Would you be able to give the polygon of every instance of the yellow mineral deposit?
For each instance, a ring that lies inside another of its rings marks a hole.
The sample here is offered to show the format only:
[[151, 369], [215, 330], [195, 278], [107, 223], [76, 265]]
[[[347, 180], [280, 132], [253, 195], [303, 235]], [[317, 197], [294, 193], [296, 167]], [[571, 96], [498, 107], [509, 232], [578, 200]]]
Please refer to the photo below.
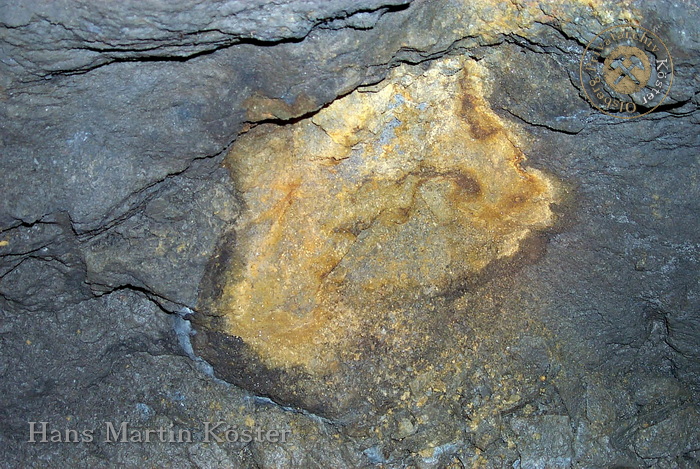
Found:
[[302, 366], [310, 374], [331, 370], [340, 351], [353, 350], [355, 336], [396, 305], [439, 292], [467, 276], [474, 275], [490, 263], [513, 255], [528, 234], [552, 226], [554, 216], [549, 206], [557, 199], [554, 180], [537, 170], [522, 166], [524, 157], [516, 144], [518, 137], [506, 128], [484, 99], [484, 70], [470, 59], [448, 57], [425, 68], [401, 66], [381, 84], [353, 92], [309, 118], [287, 126], [261, 125], [239, 138], [226, 161], [245, 202], [245, 210], [237, 223], [237, 258], [229, 268], [223, 293], [213, 306], [225, 319], [225, 333], [239, 337], [270, 367]]

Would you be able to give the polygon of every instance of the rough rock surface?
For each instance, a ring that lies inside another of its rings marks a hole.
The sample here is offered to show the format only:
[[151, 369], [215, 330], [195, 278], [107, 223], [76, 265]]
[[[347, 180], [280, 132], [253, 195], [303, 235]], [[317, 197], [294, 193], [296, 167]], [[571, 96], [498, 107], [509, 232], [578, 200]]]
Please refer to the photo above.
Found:
[[[249, 348], [270, 371], [308, 375], [311, 386], [298, 391], [304, 402], [316, 401], [315, 409], [326, 407], [353, 412], [353, 405], [331, 389], [348, 389], [332, 376], [344, 373], [346, 380], [356, 380], [359, 370], [370, 370], [377, 355], [397, 369], [410, 369], [420, 348], [409, 332], [427, 321], [425, 313], [403, 313], [416, 303], [456, 292], [520, 254], [520, 249], [556, 222], [552, 207], [564, 199], [554, 179], [526, 165], [514, 132], [507, 130], [483, 99], [483, 70], [472, 60], [449, 58], [433, 62], [428, 69], [399, 67], [379, 85], [360, 89], [293, 125], [264, 125], [252, 130], [235, 142], [227, 161], [245, 209], [235, 224], [235, 246], [223, 246], [229, 261], [209, 277], [214, 284], [203, 286], [202, 317], [198, 319], [197, 349], [226, 379], [245, 383], [253, 378], [240, 368]], [[210, 334], [225, 334], [235, 363], [221, 362], [217, 350], [222, 345], [205, 343]], [[231, 350], [237, 340], [242, 341], [240, 354]], [[441, 359], [450, 361], [449, 351], [441, 350]], [[263, 374], [252, 379], [271, 381]], [[316, 391], [318, 381], [325, 385]]]
[[[700, 264], [699, 55], [698, 7], [690, 2], [469, 2], [460, 0], [87, 2], [45, 0], [0, 3], [0, 339], [1, 343], [0, 464], [4, 467], [508, 467], [697, 467], [700, 463]], [[236, 229], [250, 209], [242, 187], [223, 162], [231, 147], [272, 126], [289, 129], [306, 119], [318, 119], [361, 86], [386, 87], [385, 76], [429, 70], [445, 56], [478, 63], [486, 102], [527, 159], [526, 166], [560, 180], [565, 196], [553, 210], [562, 214], [554, 228], [520, 245], [517, 256], [435, 294], [394, 301], [361, 337], [362, 355], [328, 383], [272, 372], [242, 353], [240, 340], [197, 333], [194, 337], [222, 377], [231, 376], [221, 364], [239, 363], [237, 387], [213, 378], [188, 344], [191, 314], [201, 322], [209, 310], [202, 297], [230, 260], [226, 246], [236, 246]], [[675, 79], [664, 105], [646, 117], [624, 122], [601, 113], [588, 103], [579, 83], [579, 59], [586, 44], [605, 27], [626, 21], [644, 26], [662, 38], [674, 60]], [[193, 443], [104, 443], [101, 432], [106, 421], [146, 428], [165, 427], [192, 431]], [[204, 442], [203, 422], [220, 420], [239, 428], [290, 429], [289, 442]], [[96, 429], [96, 441], [73, 444], [27, 442], [29, 421], [47, 422], [52, 429]], [[319, 402], [346, 401], [340, 421]], [[391, 348], [397, 339], [412, 345], [402, 356]]]

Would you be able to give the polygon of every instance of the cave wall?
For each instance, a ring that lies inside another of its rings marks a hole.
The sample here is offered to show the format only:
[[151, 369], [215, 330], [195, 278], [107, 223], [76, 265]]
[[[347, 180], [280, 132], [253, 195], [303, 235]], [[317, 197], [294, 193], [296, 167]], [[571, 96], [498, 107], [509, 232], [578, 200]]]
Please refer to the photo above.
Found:
[[[0, 458], [7, 467], [66, 467], [157, 464], [173, 467], [502, 467], [698, 467], [700, 446], [700, 333], [698, 101], [698, 6], [691, 2], [475, 2], [443, 0], [135, 2], [46, 1], [0, 2], [0, 296], [2, 356]], [[531, 167], [562, 181], [557, 224], [532, 240], [509, 262], [402, 304], [398, 316], [412, 318], [412, 328], [402, 328], [385, 318], [374, 326], [415, 345], [405, 352], [371, 333], [361, 342], [366, 358], [342, 371], [341, 387], [298, 376], [286, 377], [259, 366], [229, 337], [198, 345], [207, 332], [202, 293], [236, 236], [236, 224], [249, 207], [225, 160], [233, 147], [266, 126], [289, 129], [354, 92], [380, 87], [387, 76], [421, 74], [445, 57], [478, 63], [486, 105], [505, 126]], [[643, 26], [661, 37], [673, 58], [674, 80], [664, 104], [644, 117], [624, 121], [601, 113], [587, 99], [578, 72], [583, 49], [604, 28], [626, 22]], [[52, 428], [102, 428], [104, 421], [193, 429], [193, 444], [27, 443], [29, 421], [48, 421]], [[204, 444], [201, 422], [219, 420], [233, 425], [291, 429], [292, 443]], [[194, 356], [188, 342], [194, 317], [196, 347], [212, 364]], [[344, 402], [340, 414], [316, 403]], [[240, 376], [234, 385], [220, 380]], [[232, 375], [225, 363], [238, 364]]]

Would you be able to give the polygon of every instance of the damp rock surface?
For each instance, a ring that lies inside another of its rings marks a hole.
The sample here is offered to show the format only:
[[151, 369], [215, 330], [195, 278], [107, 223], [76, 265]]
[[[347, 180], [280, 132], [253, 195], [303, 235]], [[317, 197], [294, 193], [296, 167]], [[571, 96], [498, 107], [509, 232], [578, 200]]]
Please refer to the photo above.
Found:
[[[0, 430], [0, 467], [421, 467], [696, 468], [699, 464], [700, 304], [698, 76], [700, 52], [698, 6], [690, 2], [560, 2], [416, 0], [90, 2], [79, 0], [0, 1]], [[663, 105], [643, 118], [622, 121], [601, 113], [587, 100], [579, 78], [580, 57], [588, 42], [605, 28], [624, 23], [645, 27], [662, 39], [674, 61], [673, 85]], [[192, 432], [191, 443], [105, 443], [105, 422]], [[204, 423], [220, 421], [240, 429], [289, 430], [288, 441], [205, 442]], [[43, 422], [58, 430], [96, 430], [94, 442], [29, 444], [28, 422]], [[284, 221], [299, 236], [255, 232], [253, 213]], [[285, 200], [288, 180], [300, 182], [283, 217], [276, 217], [274, 201]], [[269, 304], [290, 314], [274, 329]], [[215, 367], [187, 355], [189, 340]], [[285, 275], [274, 276], [275, 256], [287, 257]], [[505, 203], [516, 188], [539, 196]], [[265, 259], [243, 246], [275, 246]], [[297, 325], [307, 332], [299, 343], [285, 341]], [[233, 293], [245, 287], [267, 305]], [[262, 329], [249, 326], [253, 316], [269, 320]], [[323, 187], [330, 198], [305, 197]], [[243, 286], [254, 277], [270, 288]]]
[[[418, 301], [434, 310], [431, 298], [454, 294], [518, 255], [522, 244], [532, 244], [537, 234], [555, 225], [552, 205], [559, 202], [556, 179], [526, 165], [515, 128], [507, 128], [490, 109], [484, 97], [485, 70], [470, 60], [452, 58], [434, 62], [428, 67], [399, 67], [383, 83], [353, 92], [313, 116], [288, 126], [264, 125], [249, 131], [234, 145], [226, 161], [245, 208], [235, 224], [235, 245], [219, 248], [229, 254], [225, 265], [218, 265], [203, 291], [216, 294], [202, 299], [204, 311], [196, 348], [227, 379], [244, 385], [257, 379], [256, 391], [283, 397], [287, 381], [304, 396], [283, 403], [303, 406], [314, 401], [314, 410], [326, 407], [335, 415], [351, 412], [357, 398], [366, 402], [369, 386], [366, 370], [377, 365], [375, 341], [381, 342], [381, 360], [391, 363], [391, 381], [406, 381], [413, 373], [399, 373], [400, 368], [410, 368], [416, 355], [428, 354], [421, 359], [451, 362], [459, 352], [436, 344], [426, 352], [411, 334], [444, 313], [410, 311]], [[351, 399], [338, 399], [323, 382], [340, 380]], [[227, 342], [204, 342], [210, 334], [229, 336]], [[261, 365], [269, 371], [253, 377], [246, 370]], [[215, 351], [215, 347], [236, 348], [231, 355]], [[454, 311], [456, 322], [465, 311]]]
[[411, 302], [422, 295], [442, 295], [494, 262], [514, 256], [527, 236], [554, 225], [554, 215], [549, 205], [558, 201], [553, 179], [525, 165], [515, 132], [506, 129], [484, 100], [481, 82], [484, 71], [471, 61], [449, 59], [433, 63], [428, 70], [397, 68], [387, 80], [372, 88], [361, 89], [337, 101], [314, 116], [289, 126], [265, 125], [246, 133], [234, 146], [227, 160], [235, 186], [242, 194], [245, 210], [236, 223], [236, 248], [224, 278], [221, 297], [213, 300], [214, 314], [224, 316], [221, 332], [241, 338], [271, 367], [303, 366], [307, 371], [322, 373], [337, 360], [335, 348], [353, 350], [352, 339], [387, 313], [387, 301]]

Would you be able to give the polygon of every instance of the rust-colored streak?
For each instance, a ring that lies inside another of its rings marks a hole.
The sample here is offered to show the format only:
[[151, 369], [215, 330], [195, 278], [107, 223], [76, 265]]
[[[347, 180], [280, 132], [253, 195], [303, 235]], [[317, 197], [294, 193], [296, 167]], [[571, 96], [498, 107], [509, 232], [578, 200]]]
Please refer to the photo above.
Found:
[[289, 120], [300, 116], [310, 112], [317, 108], [318, 104], [311, 98], [307, 95], [303, 94], [299, 95], [291, 104], [279, 98], [271, 98], [259, 93], [255, 93], [244, 101], [243, 105], [247, 112], [247, 120], [250, 122], [257, 122], [273, 120]]
[[470, 135], [475, 139], [480, 140], [487, 139], [500, 131], [501, 127], [496, 120], [491, 117], [490, 113], [484, 112], [484, 106], [483, 101], [465, 91], [461, 101], [460, 115], [465, 121], [468, 127]]
[[301, 366], [307, 373], [323, 373], [334, 368], [337, 355], [358, 346], [352, 337], [389, 311], [388, 306], [423, 293], [444, 290], [498, 260], [513, 256], [527, 236], [554, 223], [550, 205], [557, 200], [554, 180], [538, 171], [521, 167], [524, 157], [514, 144], [518, 137], [504, 127], [484, 99], [482, 85], [483, 68], [468, 59], [449, 58], [434, 63], [427, 71], [400, 66], [389, 79], [371, 89], [355, 92], [329, 105], [313, 117], [285, 126], [267, 124], [256, 127], [238, 140], [226, 161], [247, 208], [237, 223], [237, 256], [212, 307], [225, 318], [222, 333], [241, 338], [267, 366], [283, 368]]

